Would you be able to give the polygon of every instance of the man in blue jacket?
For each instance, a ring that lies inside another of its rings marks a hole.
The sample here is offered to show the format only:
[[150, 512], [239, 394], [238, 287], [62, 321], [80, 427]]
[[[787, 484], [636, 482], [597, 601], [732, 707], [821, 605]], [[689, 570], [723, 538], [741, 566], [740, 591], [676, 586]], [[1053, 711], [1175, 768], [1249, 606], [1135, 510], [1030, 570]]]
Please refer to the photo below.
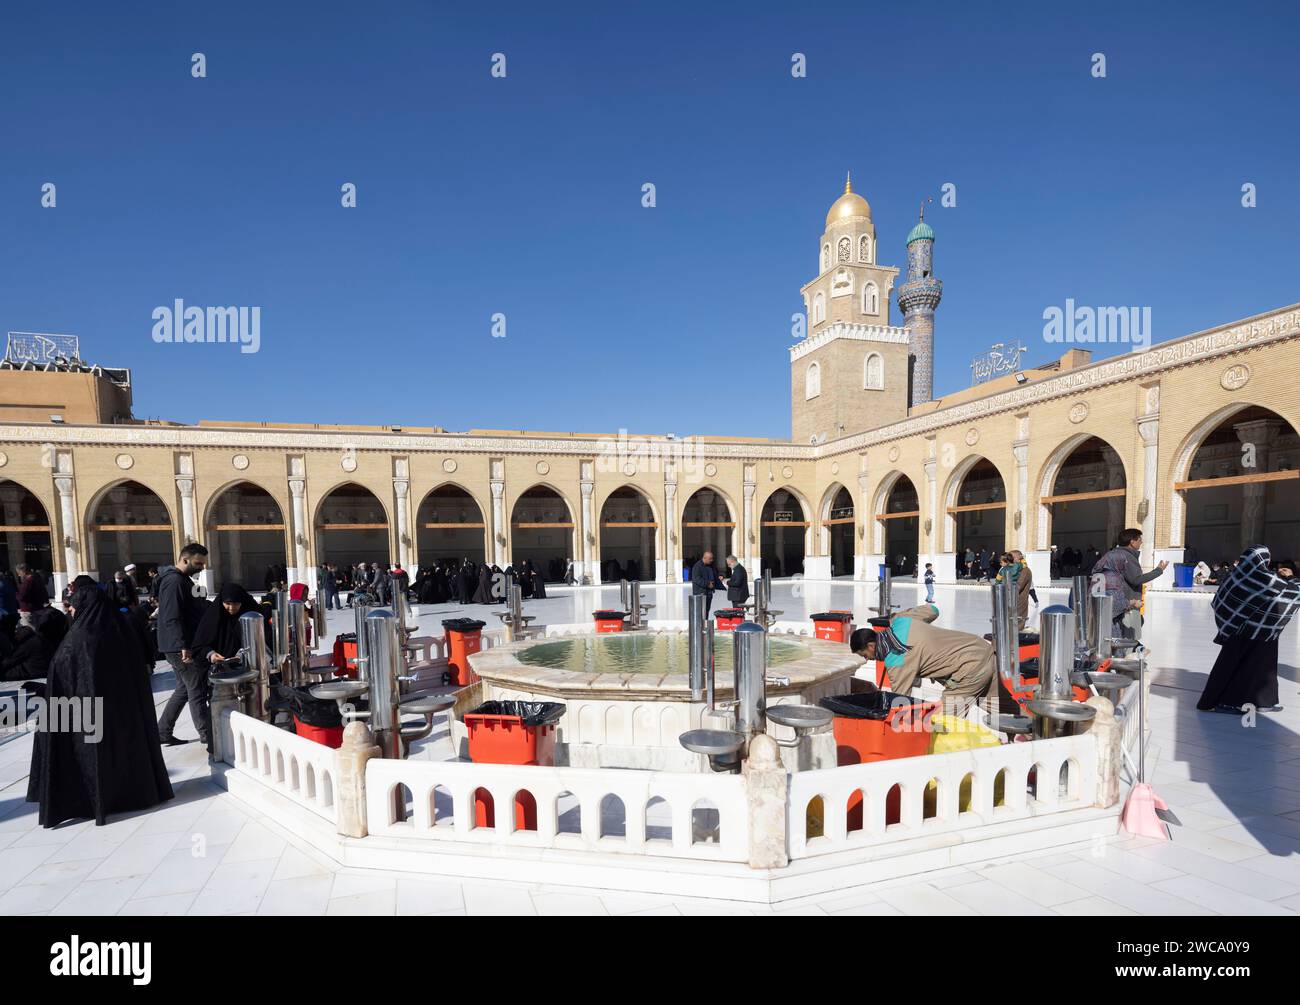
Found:
[[714, 554], [710, 551], [705, 551], [700, 560], [696, 562], [691, 571], [690, 579], [692, 587], [692, 595], [698, 595], [702, 594], [706, 597], [705, 616], [709, 615], [714, 591], [723, 587], [714, 564]]
[[207, 673], [195, 659], [192, 650], [194, 633], [207, 604], [202, 587], [192, 579], [204, 570], [209, 550], [200, 544], [190, 543], [183, 548], [176, 564], [161, 571], [157, 579], [157, 621], [158, 647], [175, 673], [176, 686], [158, 722], [160, 741], [165, 745], [184, 743], [174, 736], [173, 730], [181, 710], [187, 703], [200, 740], [211, 750], [211, 732], [208, 700], [209, 688]]

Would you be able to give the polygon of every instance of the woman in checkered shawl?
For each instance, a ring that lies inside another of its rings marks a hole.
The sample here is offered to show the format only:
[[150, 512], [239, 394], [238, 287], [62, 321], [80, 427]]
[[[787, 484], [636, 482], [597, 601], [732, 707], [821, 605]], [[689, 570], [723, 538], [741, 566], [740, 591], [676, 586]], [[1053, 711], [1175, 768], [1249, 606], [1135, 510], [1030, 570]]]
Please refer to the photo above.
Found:
[[1294, 562], [1279, 562], [1276, 574], [1270, 570], [1270, 551], [1263, 546], [1247, 550], [1219, 588], [1212, 602], [1218, 632], [1214, 640], [1221, 650], [1197, 706], [1200, 710], [1239, 714], [1247, 703], [1261, 711], [1280, 711], [1278, 684], [1278, 639], [1300, 603], [1300, 581], [1296, 581]]

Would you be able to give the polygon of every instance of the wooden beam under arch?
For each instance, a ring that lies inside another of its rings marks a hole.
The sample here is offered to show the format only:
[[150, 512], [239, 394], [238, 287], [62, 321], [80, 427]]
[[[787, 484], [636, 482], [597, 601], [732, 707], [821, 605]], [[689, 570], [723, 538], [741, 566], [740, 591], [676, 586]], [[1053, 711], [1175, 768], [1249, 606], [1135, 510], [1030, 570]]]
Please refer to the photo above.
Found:
[[1040, 498], [1040, 503], [1049, 504], [1060, 502], [1083, 501], [1097, 499], [1122, 497], [1126, 495], [1127, 490], [1123, 488], [1081, 493], [1046, 496]]
[[1300, 471], [1291, 470], [1245, 475], [1177, 482], [1173, 486], [1175, 490], [1183, 490], [1222, 487], [1289, 480], [1300, 478]]
[[905, 511], [890, 513], [879, 513], [875, 515], [876, 519], [882, 521], [915, 517], [920, 517], [920, 510]]
[[946, 512], [951, 514], [955, 513], [981, 511], [997, 509], [1005, 509], [1008, 504], [1004, 501], [1000, 502], [996, 502], [977, 504], [971, 504], [956, 506], [950, 506], [946, 508]]

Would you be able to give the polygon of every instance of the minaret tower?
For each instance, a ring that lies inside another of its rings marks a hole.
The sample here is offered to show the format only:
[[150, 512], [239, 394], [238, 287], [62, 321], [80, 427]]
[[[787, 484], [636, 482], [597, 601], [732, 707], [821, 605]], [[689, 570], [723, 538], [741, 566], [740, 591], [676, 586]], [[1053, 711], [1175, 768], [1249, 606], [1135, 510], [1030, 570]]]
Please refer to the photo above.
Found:
[[942, 295], [942, 282], [933, 276], [933, 257], [934, 231], [924, 220], [925, 203], [921, 203], [920, 220], [907, 237], [908, 270], [906, 280], [898, 289], [897, 303], [903, 314], [903, 326], [912, 330], [911, 353], [915, 360], [912, 378], [912, 390], [910, 406], [933, 399], [933, 347], [934, 314]]

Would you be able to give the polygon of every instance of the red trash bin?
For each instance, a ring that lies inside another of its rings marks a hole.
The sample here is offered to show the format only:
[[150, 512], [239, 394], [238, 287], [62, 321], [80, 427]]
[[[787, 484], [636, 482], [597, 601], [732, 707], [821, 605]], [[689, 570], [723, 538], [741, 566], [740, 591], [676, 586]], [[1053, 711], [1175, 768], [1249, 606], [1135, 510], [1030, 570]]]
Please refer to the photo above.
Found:
[[611, 610], [601, 610], [593, 612], [596, 634], [622, 632], [627, 616], [626, 612]]
[[811, 619], [814, 623], [814, 634], [816, 638], [840, 643], [848, 644], [853, 630], [852, 617], [852, 612], [846, 611], [830, 611], [811, 615]]
[[452, 685], [465, 686], [475, 682], [478, 678], [471, 670], [468, 657], [481, 650], [481, 630], [485, 626], [485, 622], [467, 618], [460, 618], [442, 621], [448, 648], [447, 654], [449, 678]]
[[333, 727], [322, 727], [305, 724], [295, 715], [293, 719], [296, 734], [302, 737], [335, 749], [341, 747], [342, 743], [344, 727], [341, 725]]
[[731, 631], [744, 622], [745, 618], [745, 610], [738, 608], [724, 608], [714, 612], [716, 631]]

